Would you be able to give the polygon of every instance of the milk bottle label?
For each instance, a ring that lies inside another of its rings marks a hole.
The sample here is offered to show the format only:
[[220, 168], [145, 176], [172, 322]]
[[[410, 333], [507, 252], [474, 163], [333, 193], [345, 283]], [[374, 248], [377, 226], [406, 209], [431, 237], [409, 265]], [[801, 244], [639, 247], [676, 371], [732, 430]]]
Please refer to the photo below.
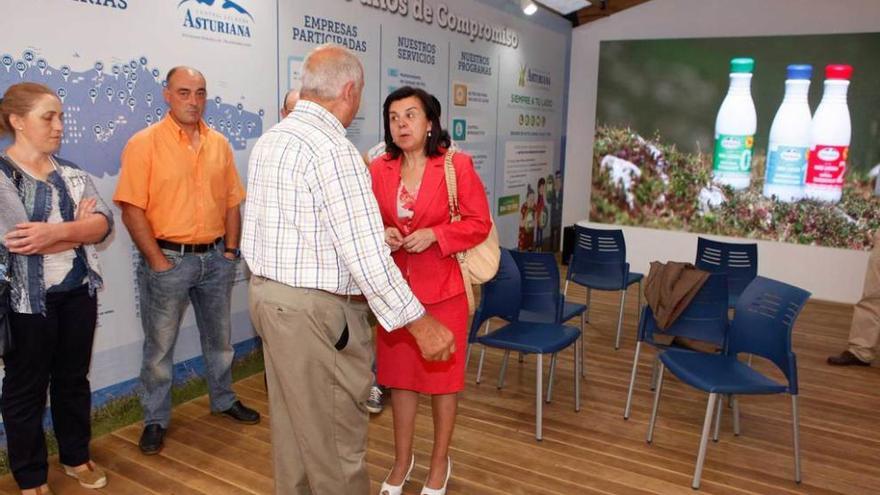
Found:
[[820, 186], [842, 187], [844, 182], [844, 177], [846, 170], [846, 162], [848, 155], [848, 146], [820, 145], [816, 145], [811, 151], [809, 155], [806, 179], [804, 184]]
[[809, 149], [805, 147], [779, 145], [771, 147], [767, 161], [767, 171], [766, 176], [768, 185], [793, 186], [801, 186], [803, 183]]
[[713, 171], [728, 176], [749, 176], [753, 145], [754, 140], [752, 135], [732, 135], [720, 134], [716, 137], [715, 144], [713, 165]]

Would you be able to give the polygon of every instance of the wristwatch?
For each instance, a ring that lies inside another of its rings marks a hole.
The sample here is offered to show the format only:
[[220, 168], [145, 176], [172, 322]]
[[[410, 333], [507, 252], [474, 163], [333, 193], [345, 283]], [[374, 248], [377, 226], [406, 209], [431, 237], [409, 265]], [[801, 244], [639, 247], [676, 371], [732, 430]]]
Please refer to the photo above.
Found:
[[230, 248], [226, 247], [224, 251], [226, 253], [232, 254], [233, 255], [235, 259], [239, 259], [241, 257], [241, 253], [240, 249], [236, 248]]

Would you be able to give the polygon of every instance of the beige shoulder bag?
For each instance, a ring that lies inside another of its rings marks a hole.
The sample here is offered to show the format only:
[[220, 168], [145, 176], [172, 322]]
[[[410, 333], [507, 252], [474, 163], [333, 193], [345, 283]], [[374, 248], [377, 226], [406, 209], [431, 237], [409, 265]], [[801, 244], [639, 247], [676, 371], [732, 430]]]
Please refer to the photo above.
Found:
[[[500, 244], [496, 228], [493, 220], [489, 234], [483, 242], [465, 251], [456, 253], [455, 256], [459, 264], [462, 274], [468, 299], [469, 311], [473, 313], [475, 306], [472, 284], [482, 284], [492, 279], [498, 271], [500, 260]], [[454, 150], [448, 150], [445, 156], [445, 176], [448, 192], [448, 198], [451, 221], [455, 222], [461, 219], [458, 206], [457, 187], [453, 158]]]

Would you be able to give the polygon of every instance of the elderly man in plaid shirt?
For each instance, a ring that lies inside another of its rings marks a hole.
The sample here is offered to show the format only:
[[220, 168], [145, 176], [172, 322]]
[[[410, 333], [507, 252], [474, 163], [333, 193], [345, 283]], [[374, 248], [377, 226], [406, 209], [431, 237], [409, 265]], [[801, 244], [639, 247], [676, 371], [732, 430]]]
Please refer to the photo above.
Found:
[[361, 495], [370, 491], [365, 459], [368, 414], [364, 406], [372, 381], [371, 364], [373, 360], [372, 331], [367, 318], [371, 309], [383, 327], [411, 332], [427, 360], [446, 361], [455, 350], [452, 332], [428, 315], [411, 291], [391, 258], [369, 176], [357, 148], [344, 136], [359, 108], [363, 86], [363, 69], [357, 57], [341, 46], [326, 45], [314, 49], [304, 61], [300, 99], [292, 114], [262, 136], [251, 153], [248, 174], [248, 202], [244, 219], [242, 253], [253, 274], [250, 284], [250, 310], [254, 325], [264, 341], [272, 428], [276, 494]]

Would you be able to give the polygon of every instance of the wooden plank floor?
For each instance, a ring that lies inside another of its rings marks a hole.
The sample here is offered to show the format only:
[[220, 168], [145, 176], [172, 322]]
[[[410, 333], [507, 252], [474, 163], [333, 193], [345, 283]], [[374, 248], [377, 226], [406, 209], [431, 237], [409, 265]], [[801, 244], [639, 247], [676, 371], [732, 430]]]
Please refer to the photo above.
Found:
[[[453, 444], [454, 470], [450, 494], [691, 494], [690, 484], [706, 397], [668, 378], [652, 447], [644, 442], [652, 395], [648, 387], [651, 354], [643, 355], [631, 420], [623, 421], [622, 412], [634, 347], [636, 291], [629, 292], [622, 348], [615, 352], [612, 347], [618, 297], [614, 294], [595, 293], [592, 321], [587, 328], [587, 377], [583, 387], [583, 410], [573, 412], [571, 351], [560, 358], [552, 403], [545, 406], [544, 441], [534, 440], [534, 356], [520, 364], [512, 357], [504, 390], [495, 387], [502, 354], [488, 351], [482, 385], [474, 385], [477, 352], [472, 357]], [[799, 357], [803, 484], [794, 484], [791, 452], [790, 401], [783, 396], [742, 399], [742, 436], [734, 438], [727, 407], [720, 442], [709, 446], [702, 487], [706, 494], [842, 494], [877, 493], [880, 485], [880, 395], [880, 371], [874, 368], [843, 369], [826, 366], [825, 357], [843, 348], [852, 311], [851, 306], [811, 301], [796, 324], [795, 349]], [[110, 484], [99, 493], [118, 495], [139, 494], [272, 494], [268, 405], [261, 374], [234, 384], [243, 401], [261, 411], [266, 420], [257, 426], [242, 426], [210, 414], [205, 396], [174, 409], [172, 427], [161, 455], [145, 457], [136, 448], [141, 424], [132, 425], [93, 441], [93, 457], [109, 471]], [[391, 410], [371, 418], [367, 461], [375, 494], [392, 461]], [[432, 438], [429, 401], [421, 401], [416, 430], [416, 469], [405, 493], [416, 494], [426, 473]], [[96, 493], [82, 488], [58, 470], [57, 458], [52, 460], [50, 482], [59, 495]], [[0, 480], [0, 493], [18, 493], [9, 476]], [[569, 298], [583, 301], [584, 291], [574, 290]]]

